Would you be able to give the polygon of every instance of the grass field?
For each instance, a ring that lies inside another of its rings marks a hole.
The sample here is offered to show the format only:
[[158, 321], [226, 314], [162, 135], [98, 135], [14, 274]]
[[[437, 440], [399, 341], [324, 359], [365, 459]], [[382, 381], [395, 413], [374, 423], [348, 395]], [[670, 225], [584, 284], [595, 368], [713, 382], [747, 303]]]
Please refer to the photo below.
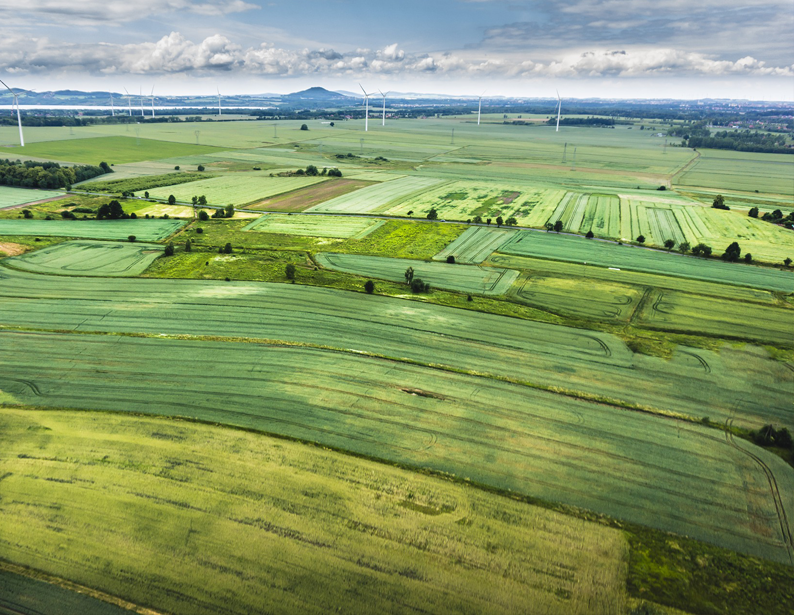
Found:
[[[333, 351], [242, 343], [89, 335], [0, 332], [0, 374], [6, 402], [46, 407], [99, 409], [184, 416], [266, 430], [389, 460], [451, 473], [463, 478], [547, 500], [558, 501], [663, 530], [672, 531], [776, 561], [791, 563], [784, 512], [794, 507], [794, 470], [779, 458], [747, 443], [734, 444], [718, 432], [695, 424], [677, 425], [668, 419], [604, 406], [495, 380]], [[776, 479], [776, 489], [770, 489], [767, 471]]]
[[0, 187], [0, 210], [3, 209], [41, 200], [50, 198], [64, 196], [63, 192], [12, 187], [4, 185]]
[[360, 217], [309, 215], [293, 216], [278, 214], [265, 214], [243, 228], [243, 230], [320, 237], [347, 238], [361, 239], [386, 222], [382, 220]]
[[125, 192], [141, 192], [159, 187], [176, 185], [206, 179], [206, 175], [201, 173], [193, 173], [179, 172], [159, 175], [143, 176], [119, 179], [107, 179], [100, 181], [82, 182], [79, 189], [91, 192], [102, 192], [118, 194]]
[[715, 421], [735, 417], [737, 424], [755, 428], [770, 421], [794, 427], [790, 404], [794, 389], [789, 368], [758, 347], [725, 345], [714, 350], [680, 347], [669, 359], [633, 353], [623, 341], [613, 335], [410, 301], [297, 285], [191, 280], [69, 278], [36, 275], [5, 268], [0, 289], [0, 324], [55, 330], [261, 338], [363, 351], [507, 378], [592, 398], [610, 398], [623, 403], [654, 407], [699, 418], [708, 415]]
[[794, 162], [789, 155], [781, 154], [766, 154], [705, 149], [698, 151], [700, 155], [694, 163], [674, 179], [677, 185], [741, 191], [751, 193], [758, 192], [785, 195], [790, 197], [794, 196]]
[[512, 237], [511, 230], [477, 226], [468, 229], [457, 239], [446, 247], [433, 258], [437, 260], [445, 260], [449, 256], [454, 256], [456, 262], [478, 264], [484, 261], [505, 242]]
[[502, 253], [570, 261], [665, 275], [683, 277], [790, 293], [794, 290], [794, 271], [758, 267], [741, 263], [727, 263], [717, 259], [706, 259], [691, 257], [605, 242], [595, 241], [573, 236], [541, 232], [523, 231], [515, 234], [513, 238], [499, 248]]
[[388, 210], [391, 206], [414, 193], [422, 191], [441, 182], [442, 180], [418, 176], [408, 176], [377, 184], [355, 192], [334, 198], [313, 207], [309, 210], [315, 212], [340, 213], [379, 213]]
[[158, 241], [167, 237], [184, 225], [183, 221], [169, 219], [131, 220], [133, 219], [112, 220], [8, 220], [0, 219], [0, 236], [10, 235], [45, 236], [58, 236], [91, 239], [126, 240], [129, 235], [135, 235], [139, 241]]
[[91, 596], [34, 578], [15, 573], [5, 569], [0, 565], [0, 613], [14, 615], [130, 615], [130, 610], [97, 599]]
[[461, 265], [405, 259], [361, 255], [327, 254], [316, 254], [317, 263], [324, 267], [368, 277], [390, 280], [396, 282], [405, 282], [405, 272], [409, 266], [414, 269], [414, 277], [428, 283], [432, 287], [444, 288], [461, 292], [488, 295], [500, 295], [505, 294], [517, 277], [519, 272], [493, 267], [485, 267]]
[[[439, 613], [523, 613], [528, 603], [552, 615], [618, 613], [625, 605], [626, 542], [619, 531], [438, 479], [297, 443], [232, 430], [153, 418], [0, 409], [0, 469], [13, 475], [5, 480], [0, 541], [5, 557], [169, 613], [325, 613], [339, 609], [347, 613], [414, 613], [418, 610]], [[56, 518], [48, 519], [38, 511], [53, 502], [62, 502]]]
[[137, 139], [133, 136], [116, 136], [85, 139], [75, 139], [28, 143], [23, 151], [0, 149], [0, 154], [13, 156], [20, 153], [30, 156], [84, 164], [98, 165], [102, 160], [109, 164], [134, 162], [209, 153], [219, 150], [218, 148], [182, 143], [173, 143], [142, 138]]
[[163, 246], [154, 244], [89, 241], [70, 241], [5, 260], [3, 264], [34, 273], [79, 276], [122, 277], [140, 275], [157, 258], [163, 254]]
[[236, 206], [244, 205], [255, 202], [270, 196], [294, 190], [324, 181], [324, 177], [270, 177], [268, 173], [262, 172], [253, 172], [244, 174], [226, 175], [180, 185], [153, 189], [149, 191], [151, 198], [167, 199], [173, 194], [178, 202], [190, 202], [193, 196], [206, 196], [208, 203], [212, 205], [221, 205], [232, 204]]
[[272, 211], [297, 212], [303, 211], [313, 206], [323, 202], [369, 186], [370, 182], [360, 181], [349, 179], [333, 179], [324, 182], [296, 190], [285, 194], [273, 196], [249, 206], [252, 209]]

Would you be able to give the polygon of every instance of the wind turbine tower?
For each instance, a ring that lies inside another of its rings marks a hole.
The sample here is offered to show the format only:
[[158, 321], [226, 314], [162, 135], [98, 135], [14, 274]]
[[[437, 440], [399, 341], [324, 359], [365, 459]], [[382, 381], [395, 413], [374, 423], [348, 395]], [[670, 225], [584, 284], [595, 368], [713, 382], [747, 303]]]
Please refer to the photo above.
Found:
[[[366, 92], [361, 84], [359, 84], [361, 89], [364, 94], [365, 102], [365, 131], [368, 131], [368, 104], [369, 96], [372, 95]], [[384, 104], [385, 102], [385, 97], [384, 99]]]
[[216, 89], [218, 97], [218, 116], [222, 116], [221, 99], [221, 95], [218, 87], [216, 87]]
[[155, 110], [154, 105], [155, 99], [153, 95], [154, 86], [153, 85], [150, 96], [151, 98], [151, 114], [154, 119], [155, 116]]
[[7, 88], [11, 93], [13, 97], [16, 108], [18, 123], [20, 142], [20, 146], [24, 148], [24, 139], [22, 126], [21, 119], [19, 102], [17, 94], [6, 84], [0, 79], [0, 84]]
[[382, 126], [385, 126], [386, 101], [386, 95], [382, 91], [378, 90], [380, 93], [383, 99], [382, 118]]
[[558, 110], [556, 126], [556, 132], [560, 131], [559, 130], [559, 128], [561, 109], [561, 99], [557, 90], [558, 106]]
[[486, 91], [482, 91], [484, 92], [479, 96], [478, 107], [478, 119], [477, 123], [478, 127], [480, 125], [481, 113], [481, 108], [482, 98]]
[[139, 101], [140, 107], [141, 117], [145, 117], [144, 108], [144, 98], [142, 95], [142, 87], [139, 87]]
[[132, 97], [126, 89], [125, 87], [124, 89], [126, 94], [127, 94], [126, 98], [128, 99], [128, 108], [129, 116], [132, 116], [131, 105], [131, 99]]

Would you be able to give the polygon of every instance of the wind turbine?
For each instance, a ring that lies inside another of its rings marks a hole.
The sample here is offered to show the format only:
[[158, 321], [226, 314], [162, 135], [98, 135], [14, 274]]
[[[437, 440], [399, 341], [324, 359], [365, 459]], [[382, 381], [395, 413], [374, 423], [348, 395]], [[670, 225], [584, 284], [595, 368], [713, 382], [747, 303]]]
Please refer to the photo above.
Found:
[[[359, 84], [361, 89], [364, 94], [365, 102], [365, 131], [368, 131], [368, 103], [369, 97], [371, 94], [366, 93], [366, 92], [361, 84]], [[385, 103], [385, 99], [384, 97], [384, 101]]]
[[144, 98], [142, 95], [142, 87], [139, 87], [139, 100], [141, 115], [141, 117], [144, 117]]
[[155, 111], [154, 104], [155, 99], [153, 95], [154, 86], [153, 85], [150, 96], [151, 98], [151, 110], [152, 116], [154, 119], [155, 115]]
[[110, 93], [111, 112], [113, 117], [115, 117], [114, 99], [113, 98], [112, 93]]
[[386, 100], [386, 95], [382, 91], [378, 90], [381, 95], [383, 99], [382, 123], [383, 126], [385, 126], [385, 118], [386, 104], [385, 106]]
[[220, 116], [222, 115], [221, 102], [221, 95], [219, 91], [219, 89], [216, 85], [216, 88], [218, 96], [218, 115]]
[[481, 107], [482, 98], [486, 91], [482, 91], [484, 92], [479, 96], [478, 109], [478, 119], [477, 123], [478, 127], [480, 125]]
[[128, 99], [128, 108], [129, 116], [132, 116], [131, 105], [131, 99], [132, 97], [126, 89], [125, 87], [124, 89], [126, 94], [127, 94], [126, 98]]
[[7, 88], [14, 98], [14, 102], [16, 106], [17, 115], [19, 131], [20, 141], [20, 146], [24, 148], [24, 139], [22, 125], [21, 121], [20, 108], [17, 94], [6, 84], [0, 79], [0, 83]]
[[557, 94], [558, 102], [558, 110], [556, 126], [556, 132], [560, 131], [559, 130], [559, 128], [561, 109], [561, 99], [557, 90], [555, 90]]

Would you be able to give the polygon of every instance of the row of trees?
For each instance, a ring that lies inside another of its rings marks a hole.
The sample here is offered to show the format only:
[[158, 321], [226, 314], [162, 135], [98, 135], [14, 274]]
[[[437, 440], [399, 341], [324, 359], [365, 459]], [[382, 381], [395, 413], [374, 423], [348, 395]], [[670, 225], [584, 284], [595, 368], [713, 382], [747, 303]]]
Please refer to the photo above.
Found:
[[102, 162], [99, 166], [83, 165], [68, 167], [62, 167], [57, 163], [51, 162], [15, 161], [7, 160], [0, 160], [0, 185], [4, 185], [27, 188], [50, 189], [64, 188], [69, 189], [75, 183], [93, 178], [103, 174], [114, 172], [106, 162]]

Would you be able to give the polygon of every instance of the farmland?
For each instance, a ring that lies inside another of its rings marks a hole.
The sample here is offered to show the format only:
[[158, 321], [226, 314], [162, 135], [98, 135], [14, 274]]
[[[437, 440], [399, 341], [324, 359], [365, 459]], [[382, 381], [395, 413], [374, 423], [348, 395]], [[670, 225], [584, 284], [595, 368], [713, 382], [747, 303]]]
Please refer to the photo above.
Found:
[[594, 265], [697, 279], [778, 291], [789, 293], [794, 291], [794, 272], [712, 260], [708, 260], [614, 244], [552, 233], [521, 231], [514, 233], [513, 238], [499, 248], [499, 252], [575, 262], [585, 262]]
[[434, 287], [445, 288], [461, 292], [488, 295], [502, 295], [508, 290], [518, 275], [516, 271], [490, 267], [482, 267], [382, 257], [321, 253], [316, 256], [318, 264], [324, 267], [354, 274], [399, 282], [405, 280], [405, 271], [409, 266], [413, 269], [415, 279], [420, 279]]
[[24, 188], [17, 188], [9, 186], [0, 186], [0, 210], [46, 199], [63, 196], [62, 192], [47, 190], [36, 190]]
[[417, 176], [411, 176], [396, 179], [359, 190], [350, 194], [337, 197], [315, 206], [309, 210], [313, 212], [336, 213], [377, 213], [385, 211], [394, 203], [414, 193], [418, 193], [442, 181], [437, 179]]
[[[110, 164], [162, 159], [177, 156], [186, 156], [214, 152], [216, 148], [199, 145], [169, 143], [169, 142], [125, 136], [81, 139], [68, 139], [27, 144], [23, 155], [69, 162], [97, 165], [103, 160]], [[15, 156], [22, 152], [4, 149], [0, 149], [0, 154]]]
[[757, 191], [794, 197], [794, 183], [792, 179], [794, 172], [794, 160], [789, 156], [781, 154], [763, 154], [715, 150], [703, 150], [694, 164], [675, 178], [676, 184], [683, 186], [695, 186], [751, 193]]
[[[348, 612], [414, 612], [418, 607], [438, 613], [456, 613], [472, 609], [482, 613], [522, 613], [528, 601], [551, 614], [594, 614], [623, 608], [626, 546], [620, 531], [429, 477], [305, 445], [248, 433], [154, 418], [92, 415], [84, 413], [7, 411], [2, 416], [0, 465], [15, 477], [4, 484], [0, 541], [4, 553], [33, 566], [140, 604], [155, 604], [173, 614], [245, 613], [277, 610], [282, 613], [323, 613], [338, 607]], [[54, 524], [34, 513], [37, 506], [64, 500]], [[55, 536], [64, 547], [58, 559], [51, 559], [48, 545]], [[120, 531], [107, 531], [106, 518], [118, 519]], [[146, 584], [129, 584], [128, 578], [146, 579]], [[24, 551], [18, 548], [20, 539], [30, 543]]]
[[302, 211], [320, 203], [372, 185], [368, 182], [348, 179], [334, 179], [300, 189], [284, 194], [273, 196], [249, 206], [250, 209], [273, 211], [295, 212]]
[[133, 276], [141, 274], [155, 259], [162, 255], [163, 251], [161, 246], [154, 244], [87, 241], [68, 241], [4, 261], [5, 265], [35, 273], [78, 276]]
[[159, 219], [141, 220], [126, 219], [120, 220], [14, 220], [0, 219], [0, 235], [35, 236], [56, 236], [95, 239], [126, 240], [129, 235], [135, 235], [140, 241], [156, 241], [164, 239], [182, 227], [184, 221]]
[[274, 214], [265, 214], [248, 225], [242, 230], [319, 237], [352, 238], [361, 239], [384, 223], [384, 221], [355, 217], [329, 216], [293, 216]]
[[454, 256], [456, 262], [478, 264], [484, 261], [505, 242], [513, 236], [508, 230], [477, 226], [469, 229], [435, 256], [435, 260], [445, 260], [450, 256]]
[[142, 176], [130, 178], [100, 181], [82, 182], [79, 189], [91, 192], [106, 192], [118, 194], [125, 192], [137, 192], [159, 187], [176, 185], [206, 179], [206, 176], [200, 173], [187, 173], [183, 172], [149, 176]]
[[271, 177], [266, 173], [260, 171], [236, 175], [226, 175], [189, 183], [153, 189], [149, 191], [151, 198], [168, 199], [171, 194], [180, 202], [190, 202], [193, 196], [206, 196], [209, 205], [221, 205], [232, 204], [236, 206], [252, 203], [266, 197], [294, 190], [324, 181], [324, 177]]

